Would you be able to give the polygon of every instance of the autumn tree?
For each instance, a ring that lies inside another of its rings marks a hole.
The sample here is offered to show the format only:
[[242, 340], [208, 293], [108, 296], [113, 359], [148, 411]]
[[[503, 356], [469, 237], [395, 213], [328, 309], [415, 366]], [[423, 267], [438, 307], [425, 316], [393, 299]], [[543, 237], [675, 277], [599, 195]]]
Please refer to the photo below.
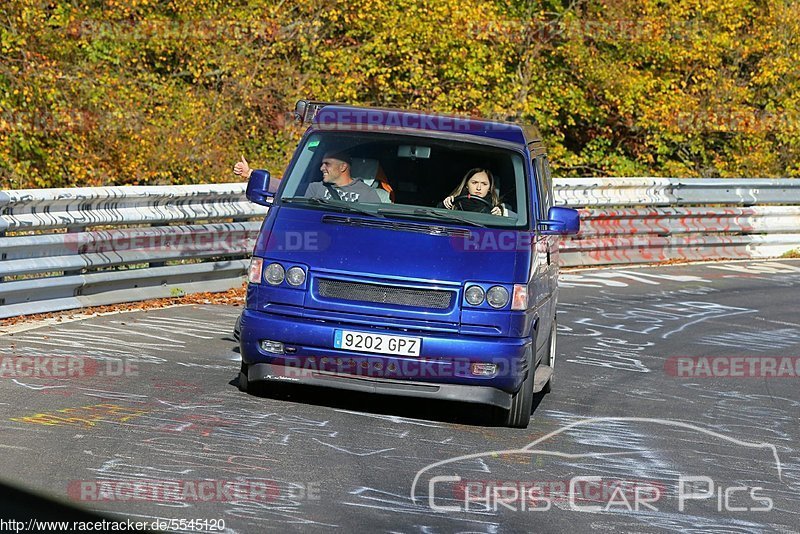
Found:
[[800, 46], [800, 4], [786, 0], [616, 0], [612, 2], [571, 0], [341, 0], [220, 2], [215, 0], [53, 2], [11, 0], [4, 3], [0, 31], [0, 188], [189, 183], [234, 180], [229, 168], [241, 153], [280, 174], [301, 132], [288, 115], [298, 97], [469, 114], [536, 124], [545, 137], [557, 175], [594, 175], [723, 176], [800, 176], [798, 121]]

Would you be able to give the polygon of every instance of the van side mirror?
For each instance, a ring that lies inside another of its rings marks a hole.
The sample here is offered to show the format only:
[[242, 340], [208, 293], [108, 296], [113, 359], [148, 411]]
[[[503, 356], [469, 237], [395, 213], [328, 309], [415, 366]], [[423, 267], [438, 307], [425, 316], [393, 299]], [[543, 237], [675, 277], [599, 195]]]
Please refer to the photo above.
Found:
[[268, 206], [272, 203], [266, 199], [274, 198], [280, 184], [280, 180], [271, 177], [269, 171], [257, 169], [259, 170], [253, 170], [248, 181], [246, 192], [246, 196], [250, 201], [261, 205]]
[[539, 221], [539, 227], [542, 234], [551, 235], [561, 235], [578, 234], [580, 227], [580, 217], [578, 211], [574, 209], [554, 206], [548, 209], [548, 220]]

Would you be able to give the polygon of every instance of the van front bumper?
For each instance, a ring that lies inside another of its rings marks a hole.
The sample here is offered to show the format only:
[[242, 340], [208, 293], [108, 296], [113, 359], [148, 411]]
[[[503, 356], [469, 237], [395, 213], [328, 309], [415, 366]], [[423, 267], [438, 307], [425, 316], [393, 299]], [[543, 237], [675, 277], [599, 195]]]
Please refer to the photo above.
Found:
[[[248, 381], [282, 381], [365, 392], [486, 404], [509, 409], [512, 394], [519, 390], [533, 359], [531, 355], [532, 340], [528, 338], [505, 338], [464, 335], [449, 333], [411, 332], [376, 326], [368, 327], [336, 321], [324, 321], [285, 316], [245, 309], [241, 317], [240, 348], [243, 363], [247, 366]], [[422, 338], [421, 356], [413, 357], [348, 351], [334, 348], [335, 331], [340, 329]], [[263, 339], [283, 343], [284, 354], [265, 352], [260, 345]], [[473, 364], [495, 364], [496, 372], [490, 375], [475, 375]]]
[[248, 366], [248, 381], [270, 381], [289, 382], [307, 385], [325, 387], [369, 393], [474, 403], [491, 405], [509, 409], [511, 405], [511, 394], [492, 387], [451, 384], [442, 384], [377, 378], [336, 372], [312, 370], [267, 363], [258, 363]]

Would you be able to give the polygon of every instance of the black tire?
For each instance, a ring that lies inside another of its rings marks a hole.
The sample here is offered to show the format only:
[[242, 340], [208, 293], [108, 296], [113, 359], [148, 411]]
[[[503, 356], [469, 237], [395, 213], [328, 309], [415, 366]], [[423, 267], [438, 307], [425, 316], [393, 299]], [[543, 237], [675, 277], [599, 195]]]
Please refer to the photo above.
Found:
[[533, 390], [535, 370], [533, 364], [533, 359], [531, 356], [527, 375], [520, 388], [512, 397], [511, 406], [509, 410], [499, 410], [499, 416], [500, 422], [506, 426], [514, 428], [527, 428], [530, 422], [534, 395]]
[[240, 341], [241, 329], [241, 315], [239, 315], [236, 320], [233, 331], [233, 334], [234, 338], [237, 342]]
[[553, 369], [553, 373], [550, 378], [541, 391], [544, 395], [551, 392], [554, 379], [554, 373], [555, 369], [554, 366], [556, 355], [557, 325], [558, 324], [554, 321], [547, 344], [547, 351], [543, 359], [542, 363], [549, 366]]
[[248, 366], [242, 361], [238, 382], [238, 386], [239, 390], [246, 393], [249, 389], [248, 370]]

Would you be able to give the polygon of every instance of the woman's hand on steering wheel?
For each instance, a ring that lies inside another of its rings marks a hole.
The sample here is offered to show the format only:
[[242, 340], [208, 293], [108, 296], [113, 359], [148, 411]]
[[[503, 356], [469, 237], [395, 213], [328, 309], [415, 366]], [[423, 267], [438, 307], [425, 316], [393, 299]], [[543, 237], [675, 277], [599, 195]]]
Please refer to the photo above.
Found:
[[[468, 195], [460, 195], [452, 199], [452, 205], [460, 210], [464, 211], [460, 203], [466, 200], [477, 200], [482, 204], [480, 212], [483, 213], [488, 213], [492, 212], [497, 207], [493, 207], [491, 203], [485, 198], [479, 196], [466, 194]], [[447, 199], [445, 199], [445, 207], [446, 203]]]

